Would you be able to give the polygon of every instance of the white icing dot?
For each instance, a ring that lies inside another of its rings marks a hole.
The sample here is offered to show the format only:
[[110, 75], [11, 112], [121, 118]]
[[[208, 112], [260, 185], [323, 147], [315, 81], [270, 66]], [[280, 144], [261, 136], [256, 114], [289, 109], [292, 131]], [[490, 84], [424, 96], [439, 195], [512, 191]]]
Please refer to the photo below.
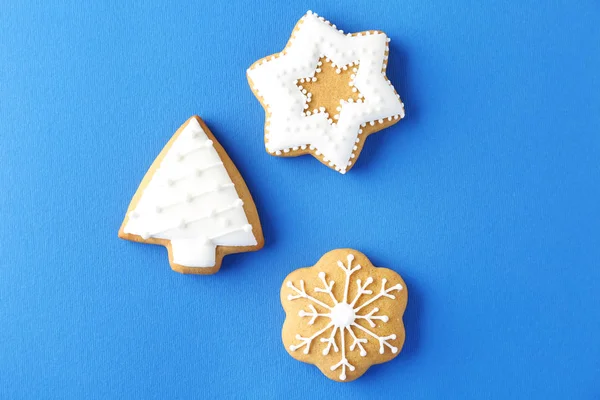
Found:
[[234, 202], [234, 206], [237, 207], [242, 207], [244, 204], [243, 200], [239, 199], [238, 199]]
[[213, 141], [209, 139], [203, 144], [207, 147], [209, 147], [213, 145]]
[[247, 232], [247, 233], [252, 231], [252, 225], [248, 224], [246, 224], [245, 226], [244, 224], [243, 231], [246, 232]]

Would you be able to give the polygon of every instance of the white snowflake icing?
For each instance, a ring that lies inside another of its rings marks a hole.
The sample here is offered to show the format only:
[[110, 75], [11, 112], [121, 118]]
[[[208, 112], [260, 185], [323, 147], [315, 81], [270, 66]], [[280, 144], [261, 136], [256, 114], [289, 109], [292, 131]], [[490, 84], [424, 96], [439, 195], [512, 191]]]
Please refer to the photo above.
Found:
[[[360, 356], [365, 357], [367, 352], [363, 345], [368, 342], [368, 338], [358, 336], [361, 332], [377, 340], [379, 344], [379, 353], [384, 354], [386, 346], [394, 355], [399, 350], [389, 342], [396, 339], [396, 335], [380, 336], [370, 329], [358, 324], [356, 320], [364, 320], [372, 328], [376, 328], [376, 320], [386, 324], [390, 318], [385, 315], [378, 315], [379, 307], [374, 307], [366, 311], [374, 302], [383, 297], [394, 299], [393, 291], [399, 291], [404, 288], [399, 284], [386, 288], [387, 279], [382, 278], [380, 292], [359, 306], [355, 306], [362, 295], [373, 295], [373, 290], [366, 289], [375, 281], [370, 277], [363, 283], [360, 279], [356, 279], [357, 292], [352, 302], [347, 298], [352, 275], [362, 267], [358, 264], [352, 268], [353, 254], [348, 254], [346, 265], [340, 260], [336, 263], [345, 273], [343, 299], [338, 300], [331, 290], [335, 283], [332, 279], [329, 283], [325, 272], [319, 272], [318, 276], [324, 286], [314, 288], [314, 292], [328, 294], [331, 300], [331, 305], [319, 300], [307, 293], [303, 280], [299, 280], [299, 287], [295, 286], [292, 281], [288, 281], [286, 285], [294, 293], [288, 295], [287, 300], [305, 299], [309, 300], [308, 310], [300, 310], [298, 316], [309, 318], [308, 325], [313, 325], [318, 318], [329, 318], [329, 323], [309, 337], [295, 336], [299, 343], [288, 346], [292, 352], [304, 347], [303, 354], [308, 354], [313, 341], [331, 329], [329, 336], [319, 338], [321, 342], [327, 344], [321, 353], [327, 356], [332, 348], [335, 353], [341, 352], [340, 361], [330, 367], [331, 372], [341, 368], [339, 379], [346, 380], [346, 368], [353, 372], [356, 368], [348, 361], [346, 354], [350, 351], [359, 351]], [[344, 331], [349, 333], [352, 338], [352, 343], [347, 346]], [[318, 307], [326, 310], [319, 312]]]

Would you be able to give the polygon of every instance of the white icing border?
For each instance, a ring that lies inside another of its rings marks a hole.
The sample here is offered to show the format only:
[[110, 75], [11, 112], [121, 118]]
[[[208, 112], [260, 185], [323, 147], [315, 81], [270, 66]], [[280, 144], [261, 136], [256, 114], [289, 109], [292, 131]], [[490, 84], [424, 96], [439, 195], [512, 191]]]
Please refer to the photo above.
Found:
[[[287, 46], [283, 52], [258, 61], [249, 68], [247, 73], [256, 94], [261, 98], [267, 112], [267, 120], [265, 124], [265, 136], [267, 151], [277, 156], [292, 151], [310, 149], [318, 156], [323, 154], [323, 161], [343, 174], [352, 163], [362, 129], [367, 124], [372, 126], [404, 117], [404, 105], [385, 74], [388, 56], [390, 39], [382, 32], [370, 31], [357, 34], [345, 34], [323, 18], [309, 11], [300, 21]], [[352, 83], [364, 97], [361, 103], [342, 101], [336, 124], [323, 112], [305, 114], [306, 96], [296, 85], [297, 80], [314, 77], [319, 61], [324, 55], [342, 69], [358, 63], [358, 68]]]

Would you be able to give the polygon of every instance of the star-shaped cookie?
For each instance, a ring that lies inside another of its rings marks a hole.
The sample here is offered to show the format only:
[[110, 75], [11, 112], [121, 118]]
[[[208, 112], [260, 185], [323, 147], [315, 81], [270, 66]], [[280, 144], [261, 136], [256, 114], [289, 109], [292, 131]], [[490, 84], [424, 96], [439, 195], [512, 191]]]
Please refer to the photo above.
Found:
[[370, 31], [345, 34], [328, 21], [310, 11], [298, 21], [286, 46], [283, 51], [259, 60], [248, 69], [247, 76], [251, 88], [265, 109], [265, 143], [267, 151], [272, 155], [288, 157], [310, 153], [323, 163], [342, 173], [347, 172], [354, 164], [363, 147], [366, 137], [397, 122], [404, 117], [404, 105], [386, 75], [390, 39], [381, 31]]

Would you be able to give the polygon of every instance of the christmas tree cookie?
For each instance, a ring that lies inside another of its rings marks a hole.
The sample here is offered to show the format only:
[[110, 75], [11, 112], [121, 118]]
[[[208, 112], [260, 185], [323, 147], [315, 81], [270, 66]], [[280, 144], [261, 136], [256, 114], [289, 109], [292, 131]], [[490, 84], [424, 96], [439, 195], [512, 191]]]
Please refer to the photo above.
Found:
[[264, 133], [266, 149], [271, 155], [287, 157], [311, 154], [324, 164], [342, 173], [352, 168], [362, 150], [366, 137], [371, 134], [394, 124], [404, 117], [404, 105], [386, 75], [390, 39], [381, 31], [371, 31], [346, 34], [324, 19], [309, 11], [296, 25], [284, 50], [255, 62], [246, 72], [250, 87], [265, 109], [266, 115]]
[[195, 115], [180, 127], [155, 160], [143, 179], [129, 206], [126, 216], [119, 231], [119, 237], [138, 242], [163, 245], [167, 248], [171, 269], [182, 273], [199, 274], [210, 274], [219, 271], [223, 256], [234, 253], [253, 251], [262, 248], [264, 241], [257, 211], [244, 181], [229, 157], [202, 120]]
[[365, 373], [371, 365], [387, 362], [398, 355], [406, 338], [402, 317], [407, 304], [407, 288], [401, 277], [392, 270], [374, 267], [365, 255], [353, 249], [338, 249], [326, 253], [314, 266], [296, 270], [287, 276], [281, 289], [281, 300], [286, 316], [282, 332], [282, 339], [288, 353], [297, 360], [316, 365], [329, 378], [341, 382], [355, 380]]

